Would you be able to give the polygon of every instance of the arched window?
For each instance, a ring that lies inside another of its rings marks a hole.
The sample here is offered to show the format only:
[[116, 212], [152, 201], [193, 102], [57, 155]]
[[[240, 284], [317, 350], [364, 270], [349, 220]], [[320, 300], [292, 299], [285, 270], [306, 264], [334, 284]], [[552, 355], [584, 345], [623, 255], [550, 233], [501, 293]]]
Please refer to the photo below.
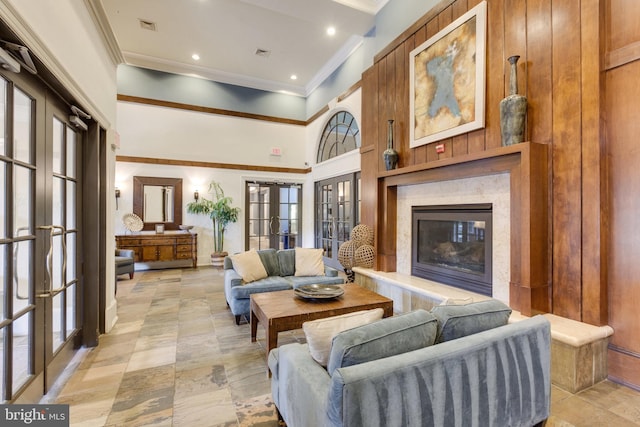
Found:
[[353, 115], [346, 111], [339, 111], [329, 119], [322, 133], [318, 150], [317, 161], [319, 163], [356, 149], [360, 147], [360, 134], [358, 125]]

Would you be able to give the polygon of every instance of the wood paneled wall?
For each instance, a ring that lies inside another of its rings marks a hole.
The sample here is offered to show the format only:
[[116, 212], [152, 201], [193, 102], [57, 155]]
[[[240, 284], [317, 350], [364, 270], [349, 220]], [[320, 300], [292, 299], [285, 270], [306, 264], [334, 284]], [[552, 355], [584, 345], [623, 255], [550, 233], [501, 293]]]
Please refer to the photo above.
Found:
[[377, 55], [372, 66], [363, 73], [362, 94], [362, 168], [363, 196], [362, 220], [376, 229], [377, 269], [395, 268], [395, 229], [382, 226], [394, 219], [385, 217], [393, 213], [381, 208], [392, 195], [384, 188], [385, 170], [381, 154], [386, 147], [387, 119], [395, 120], [395, 143], [400, 156], [398, 174], [416, 171], [444, 158], [455, 158], [500, 147], [499, 103], [508, 93], [508, 56], [520, 55], [518, 70], [518, 92], [528, 97], [528, 111], [525, 140], [550, 145], [550, 158], [547, 163], [549, 184], [548, 210], [550, 230], [539, 230], [548, 235], [548, 281], [552, 288], [551, 312], [561, 316], [598, 325], [607, 324], [606, 261], [606, 241], [604, 229], [607, 220], [602, 109], [603, 73], [600, 65], [603, 57], [603, 0], [487, 0], [486, 121], [484, 129], [440, 141], [445, 147], [444, 153], [437, 154], [434, 143], [411, 149], [409, 145], [409, 52], [477, 4], [478, 0], [444, 0], [419, 20]]
[[637, 81], [640, 71], [640, 6], [636, 0], [614, 0], [606, 2], [605, 25], [607, 29], [605, 66], [606, 72], [606, 138], [607, 170], [609, 197], [609, 236], [608, 265], [609, 324], [615, 331], [610, 340], [608, 356], [609, 375], [611, 379], [640, 388], [640, 316], [637, 311], [640, 300], [640, 263], [638, 259], [640, 252], [640, 174], [640, 153], [638, 139], [640, 132], [640, 88]]

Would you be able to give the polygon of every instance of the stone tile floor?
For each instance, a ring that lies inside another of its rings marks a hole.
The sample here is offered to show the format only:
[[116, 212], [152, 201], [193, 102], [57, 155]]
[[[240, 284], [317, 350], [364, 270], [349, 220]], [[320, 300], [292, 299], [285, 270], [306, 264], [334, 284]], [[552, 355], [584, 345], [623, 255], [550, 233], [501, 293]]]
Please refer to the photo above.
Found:
[[[263, 331], [259, 327], [257, 343], [250, 343], [248, 323], [236, 326], [224, 300], [222, 271], [211, 268], [200, 268], [137, 272], [132, 280], [120, 280], [118, 284], [118, 321], [111, 333], [101, 336], [98, 348], [80, 350], [66, 372], [42, 402], [70, 404], [71, 426], [257, 426], [266, 427], [278, 425], [270, 394], [270, 384], [267, 373]], [[552, 387], [552, 412], [546, 426], [640, 426], [640, 392], [606, 381], [574, 396], [556, 387]], [[305, 340], [300, 330], [280, 334], [279, 343]]]

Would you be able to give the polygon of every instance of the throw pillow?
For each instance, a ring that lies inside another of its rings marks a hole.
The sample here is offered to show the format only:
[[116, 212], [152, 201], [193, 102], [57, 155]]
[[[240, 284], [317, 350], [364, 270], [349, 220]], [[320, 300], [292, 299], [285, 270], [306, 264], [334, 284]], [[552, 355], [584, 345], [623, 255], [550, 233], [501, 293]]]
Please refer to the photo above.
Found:
[[434, 343], [437, 332], [437, 320], [434, 315], [422, 309], [418, 309], [412, 312], [390, 317], [362, 326], [341, 332], [334, 337], [328, 362], [327, 369], [331, 376], [336, 368], [345, 367], [384, 358], [430, 346]]
[[433, 308], [431, 312], [438, 320], [438, 335], [436, 339], [436, 343], [444, 342], [487, 330], [497, 327], [506, 325], [510, 316], [512, 311], [510, 307], [497, 300], [487, 300], [463, 305], [440, 305]]
[[303, 248], [295, 247], [295, 276], [319, 276], [324, 275], [323, 248], [316, 249], [314, 248]]
[[258, 250], [257, 252], [268, 275], [269, 276], [280, 276], [280, 269], [276, 249], [264, 249], [262, 250]]
[[295, 273], [295, 249], [283, 249], [277, 251], [277, 257], [279, 263], [280, 275], [285, 277], [288, 276], [293, 276]]
[[257, 252], [255, 249], [251, 249], [251, 250], [230, 256], [234, 269], [242, 278], [245, 283], [249, 283], [267, 277], [267, 273]]
[[304, 322], [302, 326], [304, 332], [311, 356], [321, 365], [326, 367], [328, 362], [333, 337], [342, 331], [364, 325], [381, 319], [384, 313], [382, 307], [377, 309], [365, 310], [327, 318]]

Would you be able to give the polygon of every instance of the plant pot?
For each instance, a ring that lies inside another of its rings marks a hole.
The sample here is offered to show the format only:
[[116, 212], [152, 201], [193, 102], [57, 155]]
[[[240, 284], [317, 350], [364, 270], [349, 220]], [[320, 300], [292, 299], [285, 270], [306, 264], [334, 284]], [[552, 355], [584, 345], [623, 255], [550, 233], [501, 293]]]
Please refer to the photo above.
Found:
[[215, 252], [211, 253], [211, 262], [213, 266], [214, 267], [218, 268], [222, 268], [224, 265], [224, 260], [228, 253], [223, 251], [224, 252]]

